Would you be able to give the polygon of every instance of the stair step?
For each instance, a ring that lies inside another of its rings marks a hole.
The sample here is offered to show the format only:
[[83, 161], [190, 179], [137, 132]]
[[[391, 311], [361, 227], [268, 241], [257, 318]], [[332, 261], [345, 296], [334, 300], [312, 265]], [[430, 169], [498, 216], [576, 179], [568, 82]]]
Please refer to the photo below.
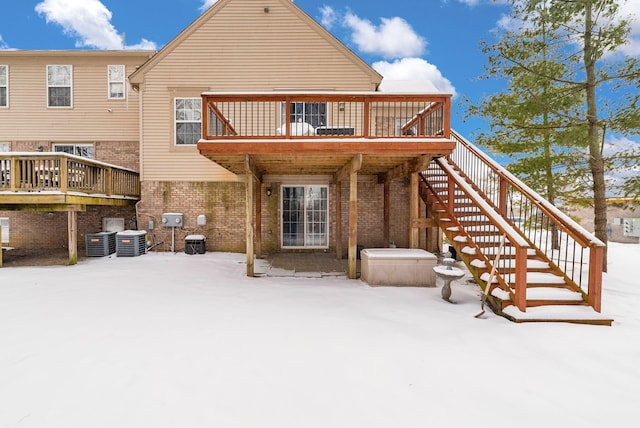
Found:
[[473, 259], [470, 263], [470, 265], [479, 269], [487, 269], [488, 267], [486, 262], [482, 260], [478, 259]]
[[[543, 289], [549, 285], [565, 285], [566, 283], [564, 277], [556, 275], [552, 273], [548, 272], [527, 272], [526, 279], [528, 287], [534, 287], [537, 289]], [[515, 274], [508, 274], [503, 276], [504, 281], [510, 284], [515, 283]]]
[[509, 305], [502, 310], [502, 313], [508, 318], [516, 322], [565, 322], [598, 325], [605, 325], [610, 326], [613, 320], [597, 312], [590, 306], [578, 306], [552, 305], [533, 307], [527, 308], [526, 312], [522, 312], [515, 305]]

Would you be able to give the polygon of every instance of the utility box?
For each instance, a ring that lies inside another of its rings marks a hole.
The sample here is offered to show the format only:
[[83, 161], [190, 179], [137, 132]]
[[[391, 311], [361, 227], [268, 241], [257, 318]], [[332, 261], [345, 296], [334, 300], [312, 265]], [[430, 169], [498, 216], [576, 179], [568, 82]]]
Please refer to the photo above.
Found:
[[125, 230], [116, 234], [116, 252], [118, 257], [130, 257], [139, 256], [146, 253], [146, 238], [147, 232], [143, 230], [142, 231], [132, 230]]
[[116, 252], [116, 232], [98, 232], [100, 233], [85, 234], [86, 256], [89, 257], [101, 257], [110, 255]]
[[189, 235], [185, 237], [185, 253], [193, 255], [194, 254], [204, 254], [206, 251], [206, 237], [203, 235]]
[[183, 226], [183, 213], [164, 213], [161, 218], [162, 226], [165, 227], [174, 227], [179, 228]]

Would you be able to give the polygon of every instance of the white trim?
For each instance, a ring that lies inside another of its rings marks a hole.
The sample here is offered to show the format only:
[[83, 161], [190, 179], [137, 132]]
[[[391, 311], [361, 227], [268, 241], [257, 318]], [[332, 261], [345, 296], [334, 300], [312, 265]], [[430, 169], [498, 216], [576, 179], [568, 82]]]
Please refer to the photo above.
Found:
[[[73, 143], [53, 143], [52, 146], [52, 151], [58, 153], [65, 153], [70, 154], [81, 157], [85, 159], [95, 159], [95, 146], [90, 143], [81, 143], [77, 144]], [[87, 147], [91, 148], [92, 157], [88, 157], [82, 156], [77, 154], [77, 150], [75, 149], [82, 148], [87, 148]], [[69, 153], [62, 151], [56, 151], [56, 147], [73, 147], [73, 153]]]
[[[47, 108], [58, 109], [66, 109], [73, 108], [73, 65], [69, 64], [47, 64], [45, 72]], [[70, 73], [70, 82], [69, 86], [63, 85], [65, 86], [58, 85], [54, 86], [49, 84], [49, 67], [69, 67]], [[50, 105], [49, 90], [52, 87], [57, 87], [64, 88], [69, 87], [70, 91], [70, 105], [66, 106], [54, 106]]]
[[[330, 238], [330, 220], [329, 216], [330, 192], [330, 186], [326, 184], [284, 184], [280, 186], [280, 210], [279, 218], [280, 230], [280, 248], [290, 250], [301, 249], [325, 249], [329, 248]], [[284, 206], [284, 189], [290, 187], [300, 187], [304, 188], [303, 217], [303, 223], [304, 227], [303, 236], [306, 244], [302, 246], [284, 246], [284, 226], [283, 222]], [[306, 205], [307, 189], [310, 187], [318, 187], [326, 189], [327, 193], [326, 202], [325, 221], [326, 233], [326, 245], [306, 245], [307, 233], [307, 210]]]
[[0, 223], [2, 231], [2, 235], [0, 237], [0, 244], [8, 244], [10, 241], [10, 237], [9, 233], [10, 229], [9, 218], [5, 217], [0, 217]]
[[[127, 96], [127, 87], [128, 85], [126, 77], [126, 69], [125, 65], [121, 64], [108, 64], [107, 67], [107, 94], [109, 100], [126, 100]], [[111, 80], [110, 75], [110, 67], [122, 67], [122, 81], [115, 80]], [[112, 83], [118, 83], [122, 84], [122, 96], [118, 97], [112, 96], [111, 87]]]
[[[196, 140], [193, 144], [178, 144], [178, 136], [177, 127], [178, 123], [192, 123], [190, 124], [198, 123], [200, 126], [200, 135], [202, 135], [202, 125], [203, 127], [202, 118], [202, 97], [174, 97], [173, 100], [173, 112], [174, 110], [173, 122], [174, 146], [179, 147], [192, 147], [196, 145], [200, 139]], [[197, 100], [200, 104], [200, 120], [177, 120], [177, 100]]]
[[6, 89], [6, 105], [0, 105], [0, 109], [8, 109], [10, 104], [9, 103], [9, 93], [10, 95], [9, 84], [10, 80], [9, 75], [9, 65], [2, 64], [1, 66], [0, 64], [0, 68], [5, 68], [6, 72], [6, 82], [4, 85], [0, 85], [0, 87], [5, 87]]

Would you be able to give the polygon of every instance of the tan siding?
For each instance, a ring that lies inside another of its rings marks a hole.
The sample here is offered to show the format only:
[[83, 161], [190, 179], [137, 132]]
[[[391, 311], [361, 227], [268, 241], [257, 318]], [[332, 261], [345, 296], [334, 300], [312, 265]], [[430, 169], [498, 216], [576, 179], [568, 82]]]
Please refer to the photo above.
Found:
[[[10, 92], [10, 108], [0, 110], [0, 141], [23, 141], [40, 140], [62, 142], [77, 142], [139, 140], [139, 104], [138, 95], [132, 91], [128, 92], [126, 100], [109, 100], [107, 92], [107, 64], [124, 64], [128, 75], [146, 60], [147, 54], [121, 56], [114, 52], [112, 56], [101, 53], [95, 55], [91, 52], [85, 52], [68, 55], [64, 52], [52, 51], [46, 55], [38, 54], [31, 56], [20, 53], [16, 55], [6, 52], [0, 55], [0, 64], [9, 64]], [[47, 108], [46, 65], [73, 65], [73, 108]]]
[[144, 127], [143, 132], [144, 180], [213, 181], [231, 179], [232, 175], [199, 155], [194, 148], [175, 147], [173, 133], [173, 96], [198, 96], [204, 90], [223, 91], [325, 90], [352, 91], [367, 91], [375, 89], [371, 71], [354, 61], [347, 50], [337, 46], [332, 38], [310, 27], [297, 11], [279, 2], [269, 4], [269, 13], [264, 12], [265, 4], [249, 0], [235, 0], [226, 3], [206, 22], [189, 34], [165, 56], [145, 72], [143, 89]]

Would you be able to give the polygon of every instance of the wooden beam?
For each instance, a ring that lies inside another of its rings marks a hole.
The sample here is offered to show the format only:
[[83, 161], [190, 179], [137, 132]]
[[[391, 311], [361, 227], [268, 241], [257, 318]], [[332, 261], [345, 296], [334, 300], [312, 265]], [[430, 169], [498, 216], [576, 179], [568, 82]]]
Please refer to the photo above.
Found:
[[69, 265], [73, 265], [77, 264], [78, 260], [77, 235], [77, 211], [68, 211], [68, 241], [69, 261]]
[[13, 204], [0, 204], [0, 211], [24, 211], [47, 212], [62, 212], [79, 211], [83, 212], [87, 210], [85, 205], [71, 204], [20, 204], [15, 205]]
[[350, 176], [351, 173], [359, 171], [362, 166], [362, 162], [363, 158], [362, 154], [357, 154], [352, 158], [350, 162], [342, 167], [334, 176], [333, 182], [338, 183], [343, 180]]
[[398, 156], [402, 155], [417, 156], [424, 154], [435, 156], [445, 156], [451, 153], [455, 148], [456, 142], [439, 137], [432, 139], [419, 139], [414, 137], [405, 139], [386, 139], [380, 138], [367, 140], [367, 142], [343, 140], [338, 142], [334, 141], [329, 142], [317, 137], [299, 137], [293, 140], [280, 138], [263, 138], [252, 140], [235, 139], [227, 136], [224, 140], [202, 141], [197, 144], [197, 148], [200, 154], [207, 157], [224, 156], [281, 154], [286, 155], [293, 153], [305, 156], [310, 155], [325, 155], [329, 153], [337, 155], [354, 155], [360, 153], [364, 155], [385, 155]]
[[357, 237], [358, 223], [357, 225], [358, 216], [357, 201], [358, 203], [357, 186], [357, 172], [353, 171], [350, 175], [349, 209], [349, 237], [348, 260], [348, 279], [356, 279], [357, 273]]
[[245, 169], [246, 173], [252, 175], [254, 179], [261, 183], [262, 181], [262, 174], [257, 168], [255, 164], [251, 158], [250, 155], [246, 154], [245, 157]]
[[258, 181], [255, 185], [257, 190], [255, 193], [255, 250], [256, 258], [262, 258], [261, 250], [262, 234], [262, 229], [261, 225], [262, 221], [261, 211], [262, 199], [262, 183]]
[[335, 229], [336, 245], [335, 243], [336, 252], [336, 256], [340, 261], [343, 257], [342, 238], [342, 208], [341, 204], [342, 198], [342, 185], [340, 181], [335, 184], [335, 225], [336, 223]]
[[246, 232], [246, 254], [247, 276], [252, 277], [254, 276], [254, 232], [255, 228], [254, 219], [254, 180], [252, 174], [246, 174]]
[[410, 174], [409, 207], [410, 224], [409, 243], [409, 248], [419, 248], [419, 228], [415, 227], [413, 222], [419, 219], [419, 186], [418, 173]]
[[429, 218], [412, 218], [411, 221], [411, 228], [424, 229], [436, 227], [437, 227], [437, 225], [433, 219]]
[[422, 155], [388, 171], [384, 175], [384, 181], [390, 181], [394, 179], [405, 177], [411, 174], [422, 172], [428, 169], [429, 164], [434, 156], [431, 155]]

